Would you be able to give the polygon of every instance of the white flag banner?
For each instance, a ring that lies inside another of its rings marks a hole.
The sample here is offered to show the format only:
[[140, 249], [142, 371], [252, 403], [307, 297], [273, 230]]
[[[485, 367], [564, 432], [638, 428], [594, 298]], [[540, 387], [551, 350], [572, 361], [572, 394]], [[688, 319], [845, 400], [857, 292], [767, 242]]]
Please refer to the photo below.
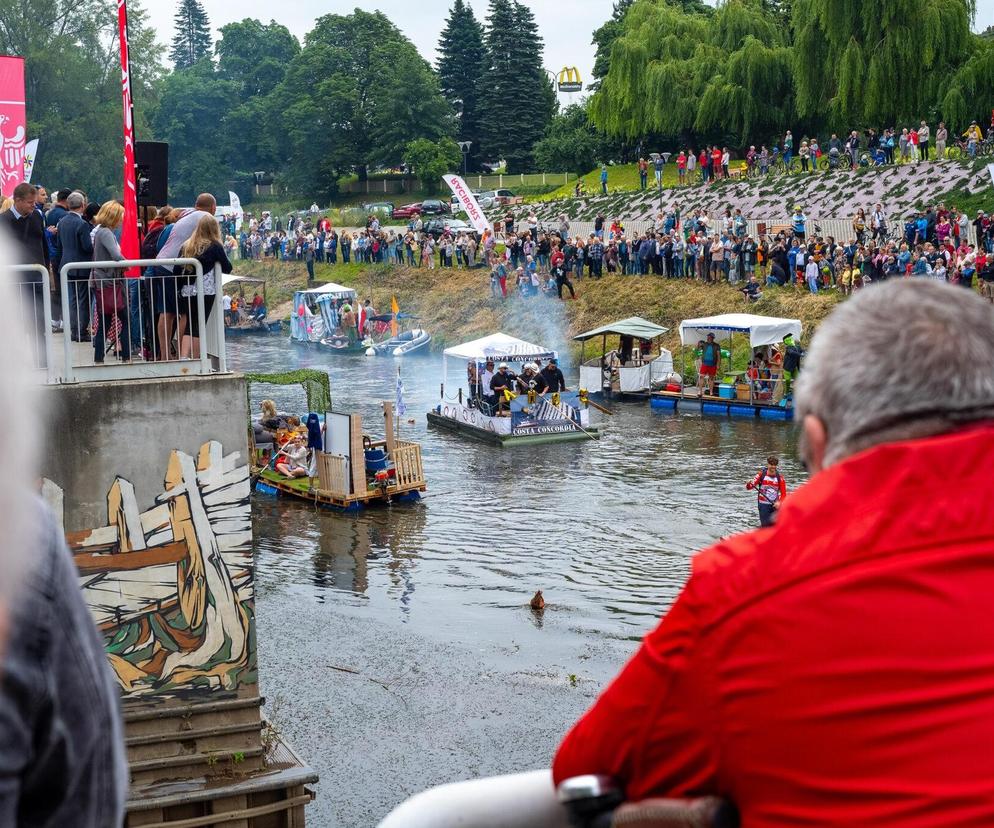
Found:
[[30, 184], [39, 143], [39, 139], [34, 139], [27, 143], [24, 150], [23, 161], [23, 181]]
[[483, 211], [474, 195], [461, 177], [456, 175], [444, 175], [443, 179], [457, 198], [475, 230], [482, 235], [492, 229]]
[[229, 191], [229, 202], [236, 219], [240, 225], [243, 217], [243, 212], [240, 204], [240, 200], [236, 193], [232, 191]]
[[987, 165], [987, 168], [992, 180], [992, 185], [994, 185], [994, 163]]

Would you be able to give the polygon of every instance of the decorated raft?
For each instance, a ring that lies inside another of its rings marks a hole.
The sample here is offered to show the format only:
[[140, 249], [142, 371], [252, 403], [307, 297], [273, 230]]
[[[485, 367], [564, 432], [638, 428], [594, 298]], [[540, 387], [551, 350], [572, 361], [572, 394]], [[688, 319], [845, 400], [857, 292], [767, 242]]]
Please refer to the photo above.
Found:
[[[661, 387], [673, 373], [673, 360], [670, 351], [662, 347], [657, 341], [670, 330], [639, 317], [631, 317], [576, 335], [573, 340], [581, 342], [581, 362], [579, 370], [579, 387], [588, 391], [591, 396], [602, 395], [607, 398], [644, 400], [653, 389]], [[601, 338], [601, 355], [586, 360], [586, 342]], [[608, 351], [608, 336], [618, 336], [618, 348]]]
[[[781, 365], [782, 351], [777, 348], [787, 335], [800, 340], [802, 332], [801, 320], [736, 313], [684, 320], [679, 326], [685, 366], [683, 377], [690, 373], [686, 352], [711, 333], [722, 348], [723, 366], [719, 366], [716, 394], [707, 394], [701, 384], [689, 385], [682, 381], [653, 392], [650, 397], [650, 408], [710, 415], [789, 421], [793, 420], [793, 402], [790, 390], [785, 384]], [[733, 371], [733, 339], [735, 335], [748, 338], [751, 357], [765, 352], [771, 359], [765, 376], [750, 376], [748, 371]]]
[[509, 446], [596, 439], [599, 435], [596, 427], [590, 425], [588, 404], [585, 395], [572, 391], [556, 393], [538, 393], [530, 391], [496, 400], [488, 400], [489, 389], [476, 386], [468, 379], [466, 390], [460, 384], [452, 397], [446, 395], [448, 358], [467, 362], [467, 377], [481, 377], [487, 361], [519, 365], [557, 357], [556, 351], [499, 333], [446, 349], [443, 353], [443, 379], [440, 402], [426, 414], [429, 424], [493, 445]]
[[357, 308], [357, 295], [355, 290], [335, 283], [324, 283], [315, 288], [295, 291], [290, 325], [290, 340], [292, 344], [310, 347], [327, 354], [344, 355], [364, 354], [369, 344], [363, 342], [356, 328], [342, 325], [341, 315], [345, 306], [349, 306], [354, 312]]
[[327, 374], [311, 369], [304, 369], [283, 374], [254, 374], [247, 377], [250, 382], [284, 385], [299, 384], [306, 390], [309, 410], [325, 411], [321, 447], [314, 449], [311, 476], [290, 479], [273, 468], [276, 445], [260, 443], [258, 426], [253, 429], [252, 478], [256, 491], [263, 494], [287, 496], [321, 506], [351, 511], [370, 505], [417, 501], [426, 488], [420, 444], [401, 440], [395, 433], [396, 420], [393, 402], [383, 402], [384, 438], [377, 441], [364, 432], [361, 415], [331, 411], [330, 388]]
[[222, 277], [223, 291], [230, 295], [238, 294], [240, 298], [244, 301], [244, 288], [247, 284], [252, 290], [261, 287], [263, 303], [261, 310], [254, 313], [251, 309], [243, 315], [239, 310], [237, 320], [230, 319], [225, 314], [224, 325], [225, 337], [237, 337], [249, 335], [265, 335], [278, 334], [282, 326], [278, 320], [272, 320], [268, 318], [268, 303], [265, 280], [256, 278], [231, 274], [227, 274]]

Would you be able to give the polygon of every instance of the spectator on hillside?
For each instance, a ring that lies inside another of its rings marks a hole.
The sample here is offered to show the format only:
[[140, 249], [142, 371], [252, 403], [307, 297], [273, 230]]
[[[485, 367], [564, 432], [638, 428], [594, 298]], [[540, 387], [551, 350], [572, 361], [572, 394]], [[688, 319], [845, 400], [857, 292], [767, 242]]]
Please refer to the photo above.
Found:
[[606, 164], [602, 164], [600, 174], [600, 178], [601, 188], [602, 194], [606, 195], [608, 191], [607, 187], [608, 183], [608, 172]]

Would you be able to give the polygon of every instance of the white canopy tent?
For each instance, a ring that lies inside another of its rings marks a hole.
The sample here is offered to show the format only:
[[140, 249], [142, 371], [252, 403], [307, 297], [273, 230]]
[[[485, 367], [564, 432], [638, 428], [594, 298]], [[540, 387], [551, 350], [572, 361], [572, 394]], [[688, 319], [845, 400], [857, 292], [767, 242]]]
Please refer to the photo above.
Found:
[[443, 351], [443, 389], [447, 379], [447, 359], [451, 357], [479, 363], [491, 360], [497, 362], [503, 361], [526, 362], [557, 357], [557, 352], [502, 333], [497, 333], [482, 338], [448, 348]]
[[[337, 326], [337, 312], [330, 307], [333, 300], [357, 303], [357, 295], [354, 289], [330, 282], [305, 290], [299, 290], [294, 293], [293, 311], [291, 315], [291, 338], [300, 341], [319, 341], [325, 334], [334, 331]], [[316, 317], [321, 323], [307, 320], [310, 315], [309, 304], [316, 303], [321, 313]], [[304, 312], [301, 317], [299, 309], [303, 306]]]
[[803, 327], [800, 320], [739, 313], [724, 314], [682, 321], [680, 325], [680, 336], [682, 345], [693, 345], [713, 333], [717, 341], [728, 341], [734, 333], [748, 334], [752, 348], [779, 343], [788, 333], [800, 340]]

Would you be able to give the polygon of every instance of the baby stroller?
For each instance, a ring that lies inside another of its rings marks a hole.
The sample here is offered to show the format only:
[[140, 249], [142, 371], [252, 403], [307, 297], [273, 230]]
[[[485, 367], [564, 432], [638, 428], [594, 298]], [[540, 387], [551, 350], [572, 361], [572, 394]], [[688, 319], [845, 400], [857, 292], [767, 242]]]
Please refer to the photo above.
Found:
[[839, 147], [831, 147], [828, 153], [828, 168], [831, 170], [836, 170], [839, 168], [841, 160], [841, 153]]

